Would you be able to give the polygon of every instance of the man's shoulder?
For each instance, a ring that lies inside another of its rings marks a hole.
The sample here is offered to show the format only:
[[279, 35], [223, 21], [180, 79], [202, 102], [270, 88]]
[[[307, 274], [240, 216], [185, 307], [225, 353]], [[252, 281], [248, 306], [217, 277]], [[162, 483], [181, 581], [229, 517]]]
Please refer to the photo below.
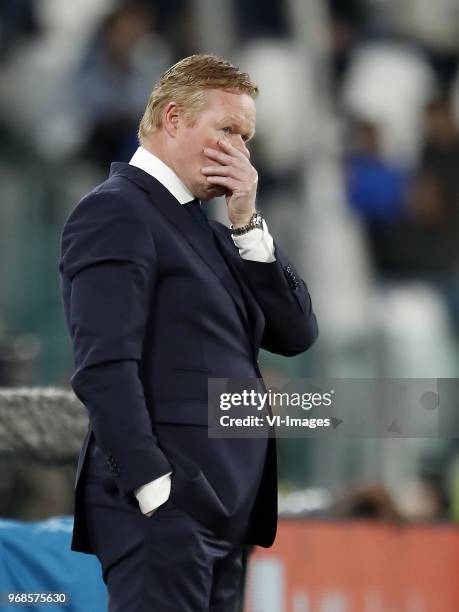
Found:
[[111, 177], [86, 194], [77, 204], [67, 217], [61, 232], [61, 255], [62, 265], [70, 275], [75, 273], [76, 263], [86, 260], [90, 254], [98, 253], [105, 258], [107, 253], [111, 253], [114, 260], [122, 256], [137, 261], [149, 262], [152, 256], [153, 246], [151, 233], [146, 217], [128, 189], [121, 187]]
[[118, 201], [123, 200], [128, 201], [132, 201], [134, 195], [139, 196], [142, 192], [136, 185], [123, 177], [118, 175], [108, 177], [84, 195], [81, 199], [79, 203], [92, 199], [103, 200], [108, 200], [112, 199]]
[[87, 217], [88, 215], [92, 217], [125, 215], [136, 215], [136, 201], [140, 196], [141, 192], [131, 183], [118, 177], [109, 177], [83, 195], [68, 215], [67, 222], [82, 216]]

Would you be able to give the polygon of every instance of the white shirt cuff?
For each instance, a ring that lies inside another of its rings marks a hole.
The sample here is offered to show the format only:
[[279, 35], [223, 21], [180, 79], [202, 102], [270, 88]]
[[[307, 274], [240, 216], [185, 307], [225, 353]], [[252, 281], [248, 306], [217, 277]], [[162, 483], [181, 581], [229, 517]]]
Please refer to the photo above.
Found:
[[140, 509], [143, 514], [147, 514], [151, 512], [167, 501], [169, 497], [171, 488], [171, 477], [172, 472], [170, 472], [138, 488], [134, 489], [134, 494], [139, 503]]
[[262, 228], [256, 228], [251, 230], [246, 233], [239, 236], [232, 235], [233, 242], [238, 247], [240, 256], [244, 259], [261, 262], [270, 263], [276, 261], [274, 253], [274, 246], [273, 239], [267, 227], [265, 220], [262, 220]]

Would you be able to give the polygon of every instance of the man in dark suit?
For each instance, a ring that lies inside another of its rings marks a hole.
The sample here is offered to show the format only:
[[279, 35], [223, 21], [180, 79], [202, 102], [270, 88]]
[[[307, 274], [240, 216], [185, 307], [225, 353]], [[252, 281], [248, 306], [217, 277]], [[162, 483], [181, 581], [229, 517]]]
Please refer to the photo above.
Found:
[[[214, 56], [198, 55], [183, 59], [165, 73], [152, 92], [138, 131], [141, 145], [129, 163], [113, 163], [109, 178], [83, 198], [68, 218], [63, 231], [60, 270], [65, 315], [73, 342], [75, 369], [72, 387], [89, 412], [89, 426], [77, 467], [75, 521], [71, 549], [98, 555], [108, 590], [110, 612], [205, 612], [234, 612], [241, 575], [243, 544], [272, 545], [277, 525], [276, 448], [273, 436], [219, 439], [208, 436], [207, 384], [209, 378], [261, 379], [257, 358], [260, 347], [286, 356], [305, 352], [317, 338], [317, 325], [306, 286], [273, 239], [255, 207], [257, 180], [246, 143], [254, 134], [256, 86], [234, 66]], [[230, 228], [207, 219], [199, 201], [225, 195]]]

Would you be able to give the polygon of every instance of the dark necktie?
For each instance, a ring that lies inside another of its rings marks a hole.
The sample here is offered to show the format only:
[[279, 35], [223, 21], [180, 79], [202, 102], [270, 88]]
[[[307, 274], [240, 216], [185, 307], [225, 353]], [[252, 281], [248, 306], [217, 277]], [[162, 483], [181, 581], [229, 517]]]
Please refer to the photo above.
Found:
[[244, 322], [246, 322], [248, 317], [244, 297], [239, 285], [240, 281], [228, 265], [222, 252], [219, 243], [216, 239], [208, 219], [202, 208], [200, 200], [196, 199], [183, 205], [188, 212], [192, 215], [203, 230], [206, 231], [211, 238], [211, 243], [215, 254], [220, 261], [227, 278], [227, 281], [232, 288], [233, 295], [237, 292], [239, 297], [238, 304], [243, 316]]
[[196, 199], [188, 203], [184, 204], [185, 209], [189, 212], [202, 227], [207, 231], [211, 231], [211, 227], [210, 227], [208, 219], [202, 208], [200, 200]]

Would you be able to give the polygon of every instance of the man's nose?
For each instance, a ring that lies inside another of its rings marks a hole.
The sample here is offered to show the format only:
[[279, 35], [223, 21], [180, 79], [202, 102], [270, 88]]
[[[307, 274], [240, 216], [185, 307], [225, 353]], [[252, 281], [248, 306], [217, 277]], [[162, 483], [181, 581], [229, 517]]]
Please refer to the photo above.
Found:
[[232, 142], [233, 146], [234, 146], [239, 150], [248, 158], [250, 158], [250, 152], [247, 147], [241, 135], [239, 134], [233, 134]]

